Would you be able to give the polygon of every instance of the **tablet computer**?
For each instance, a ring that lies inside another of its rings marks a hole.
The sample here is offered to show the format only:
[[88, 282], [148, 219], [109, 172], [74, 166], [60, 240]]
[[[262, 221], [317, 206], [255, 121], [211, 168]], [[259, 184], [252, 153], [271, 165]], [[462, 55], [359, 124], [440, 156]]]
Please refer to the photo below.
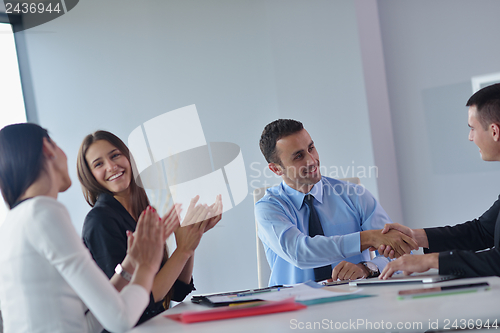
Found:
[[479, 292], [489, 290], [489, 284], [486, 282], [481, 282], [477, 283], [462, 284], [449, 286], [441, 286], [429, 288], [422, 288], [416, 289], [402, 290], [398, 292], [398, 299], [402, 299], [413, 298], [413, 299], [430, 297], [437, 296], [442, 296], [458, 294]]

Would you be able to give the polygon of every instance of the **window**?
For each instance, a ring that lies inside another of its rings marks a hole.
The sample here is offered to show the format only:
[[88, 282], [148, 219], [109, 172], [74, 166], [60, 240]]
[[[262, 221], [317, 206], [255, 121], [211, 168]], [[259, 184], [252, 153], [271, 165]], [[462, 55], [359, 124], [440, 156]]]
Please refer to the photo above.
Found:
[[[13, 31], [11, 25], [6, 23], [0, 23], [0, 113], [0, 128], [13, 123], [27, 122], [22, 89], [17, 55]], [[8, 209], [2, 199], [0, 203], [0, 225], [3, 221]]]
[[0, 77], [0, 128], [13, 123], [26, 122], [26, 115], [19, 70], [17, 55], [14, 38], [11, 25], [2, 23], [0, 26], [0, 73], [3, 73]]
[[483, 88], [490, 85], [500, 82], [500, 73], [491, 73], [491, 74], [476, 76], [471, 78], [472, 86], [473, 93], [474, 93]]

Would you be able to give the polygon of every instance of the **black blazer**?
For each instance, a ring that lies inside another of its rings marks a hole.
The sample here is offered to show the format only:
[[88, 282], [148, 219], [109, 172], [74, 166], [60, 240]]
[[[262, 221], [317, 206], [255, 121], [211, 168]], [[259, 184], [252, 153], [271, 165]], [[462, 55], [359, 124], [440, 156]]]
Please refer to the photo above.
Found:
[[[468, 277], [491, 276], [500, 276], [500, 215], [500, 197], [480, 218], [451, 227], [450, 226], [424, 229], [427, 235], [429, 243], [429, 249], [424, 249], [424, 253], [439, 252], [439, 273]], [[485, 250], [480, 252], [475, 251]]]
[[[108, 194], [100, 194], [95, 205], [87, 215], [83, 226], [82, 235], [84, 243], [90, 251], [93, 258], [106, 275], [110, 278], [114, 275], [116, 265], [125, 259], [127, 248], [127, 241], [126, 230], [135, 231], [136, 225], [135, 221], [124, 207], [114, 198]], [[192, 279], [190, 284], [186, 284], [181, 281], [177, 280], [173, 287], [172, 300], [180, 302], [193, 290], [195, 290]], [[155, 303], [152, 293], [150, 296], [150, 303], [137, 323], [139, 324], [151, 318], [161, 312], [165, 310], [161, 301]]]

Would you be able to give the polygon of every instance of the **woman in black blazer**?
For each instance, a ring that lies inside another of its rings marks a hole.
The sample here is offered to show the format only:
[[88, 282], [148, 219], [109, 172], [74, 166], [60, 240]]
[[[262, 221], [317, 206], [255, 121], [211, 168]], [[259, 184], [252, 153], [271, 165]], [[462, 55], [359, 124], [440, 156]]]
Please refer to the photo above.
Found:
[[[122, 281], [123, 285], [127, 285], [126, 276], [134, 271], [131, 263], [125, 262], [120, 266], [116, 266], [125, 259], [127, 244], [127, 230], [134, 231], [138, 215], [150, 204], [144, 189], [138, 186], [133, 178], [129, 151], [125, 144], [114, 134], [104, 131], [97, 131], [85, 137], [78, 152], [77, 165], [78, 174], [86, 201], [93, 207], [85, 219], [82, 235], [85, 244], [92, 254], [93, 258], [109, 278], [115, 273], [115, 269], [125, 277]], [[150, 298], [150, 303], [138, 323], [143, 322], [168, 308], [170, 300], [181, 301], [194, 289], [192, 276], [194, 252], [203, 234], [217, 224], [221, 218], [222, 204], [219, 197], [215, 204], [204, 210], [202, 205], [195, 205], [198, 198], [194, 198], [188, 210], [186, 219], [201, 222], [177, 228], [175, 232], [177, 247], [169, 258], [166, 247], [161, 267], [155, 279]], [[177, 218], [180, 205], [174, 205], [163, 218], [166, 223]]]

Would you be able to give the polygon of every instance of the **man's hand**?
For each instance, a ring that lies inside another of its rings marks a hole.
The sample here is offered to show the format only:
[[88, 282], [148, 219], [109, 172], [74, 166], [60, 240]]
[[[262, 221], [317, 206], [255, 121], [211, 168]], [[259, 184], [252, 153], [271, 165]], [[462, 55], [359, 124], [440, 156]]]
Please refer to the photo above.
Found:
[[336, 265], [332, 272], [332, 281], [343, 280], [353, 280], [368, 277], [369, 273], [366, 268], [363, 264], [355, 264], [345, 261], [343, 261]]
[[389, 246], [394, 250], [394, 256], [399, 257], [405, 254], [411, 253], [411, 250], [418, 249], [417, 242], [412, 238], [402, 233], [397, 230], [390, 230], [386, 233], [383, 233], [379, 230], [369, 230], [361, 232], [361, 249], [362, 251], [367, 248], [371, 248], [379, 249], [382, 245]]
[[[398, 230], [406, 235], [411, 237], [416, 240], [418, 247], [428, 247], [428, 241], [426, 233], [423, 229], [412, 229], [403, 225], [396, 223], [392, 224], [386, 224], [382, 230], [382, 233], [386, 233], [392, 230]], [[383, 255], [392, 259], [395, 257], [395, 251], [389, 246], [383, 245], [378, 248], [379, 254]]]
[[386, 233], [381, 233], [382, 238], [379, 238], [380, 245], [374, 247], [379, 247], [382, 245], [390, 246], [395, 252], [394, 256], [397, 258], [406, 254], [411, 253], [411, 250], [417, 250], [418, 248], [417, 242], [411, 237], [406, 235], [402, 233], [397, 230], [390, 230]]
[[439, 268], [439, 253], [431, 253], [433, 254], [417, 255], [405, 255], [398, 259], [387, 264], [378, 279], [387, 279], [393, 275], [396, 271], [401, 270], [405, 275], [409, 275], [415, 272], [424, 272], [432, 268]]
[[384, 228], [382, 230], [383, 235], [391, 230], [397, 230], [406, 235], [414, 239], [416, 239], [414, 231], [410, 228], [406, 226], [402, 225], [398, 223], [392, 223], [388, 224], [385, 224]]

